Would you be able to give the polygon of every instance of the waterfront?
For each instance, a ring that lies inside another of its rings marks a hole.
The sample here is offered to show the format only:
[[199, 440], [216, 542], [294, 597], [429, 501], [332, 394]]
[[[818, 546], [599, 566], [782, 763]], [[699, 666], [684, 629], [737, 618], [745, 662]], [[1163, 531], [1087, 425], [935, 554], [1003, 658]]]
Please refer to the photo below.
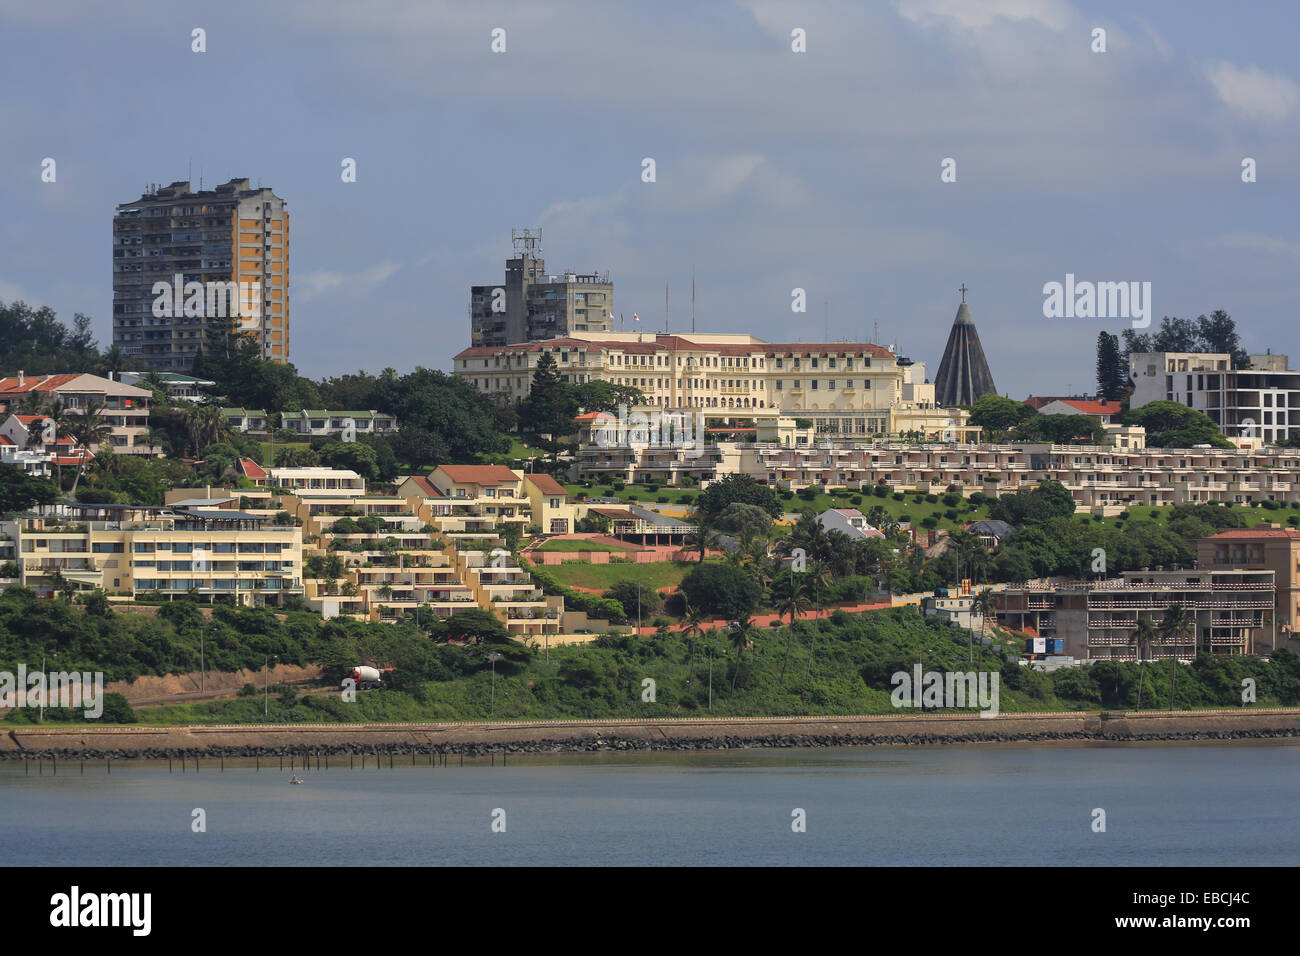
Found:
[[[512, 757], [506, 767], [482, 757], [435, 767], [403, 762], [303, 771], [304, 786], [287, 786], [291, 773], [263, 760], [260, 772], [244, 763], [204, 761], [199, 773], [158, 761], [95, 763], [60, 762], [59, 775], [0, 764], [0, 838], [29, 850], [30, 864], [159, 865], [674, 865], [1291, 865], [1300, 855], [1300, 825], [1290, 807], [1300, 779], [1300, 747], [1289, 741], [1220, 744], [1116, 744], [967, 746], [941, 749], [863, 748]], [[807, 832], [792, 833], [793, 809], [806, 811]], [[1107, 832], [1092, 832], [1093, 809], [1106, 810]], [[191, 831], [194, 809], [205, 811], [206, 833]], [[493, 832], [494, 810], [505, 810], [505, 833]]]

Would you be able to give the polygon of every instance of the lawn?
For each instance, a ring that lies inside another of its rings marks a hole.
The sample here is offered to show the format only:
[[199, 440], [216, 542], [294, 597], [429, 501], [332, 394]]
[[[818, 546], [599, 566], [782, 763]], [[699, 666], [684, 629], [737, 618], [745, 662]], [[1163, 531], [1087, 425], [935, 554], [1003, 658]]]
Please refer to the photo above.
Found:
[[[1241, 516], [1249, 527], [1276, 523], [1284, 527], [1294, 527], [1300, 523], [1300, 509], [1283, 506], [1271, 510], [1263, 507], [1232, 506], [1227, 509]], [[1132, 521], [1148, 521], [1167, 522], [1172, 512], [1172, 507], [1130, 506], [1127, 510], [1128, 519]], [[1121, 520], [1120, 515], [1103, 519], [1092, 518], [1091, 521], [1099, 521], [1107, 527], [1113, 527]], [[1081, 520], [1086, 520], [1084, 516], [1079, 516]]]
[[[288, 448], [298, 450], [305, 450], [310, 448], [310, 442], [282, 442], [276, 441], [274, 446], [278, 454], [283, 449]], [[258, 462], [260, 463], [269, 461], [269, 451], [272, 444], [268, 442], [258, 442], [259, 448], [259, 453]]]
[[[877, 505], [883, 507], [897, 520], [907, 515], [914, 526], [920, 527], [924, 519], [932, 515], [938, 517], [938, 527], [951, 530], [967, 523], [989, 517], [987, 505], [975, 506], [965, 499], [960, 499], [954, 507], [945, 504], [941, 493], [933, 503], [922, 494], [920, 504], [915, 501], [916, 495], [906, 494], [901, 501], [895, 499], [894, 492], [881, 499], [869, 492], [864, 493], [853, 491], [846, 495], [818, 494], [810, 500], [796, 494], [788, 499], [781, 497], [780, 503], [785, 512], [796, 514], [809, 507], [819, 514], [831, 508], [857, 509], [865, 514]], [[660, 498], [667, 498], [667, 503], [677, 508], [686, 507], [699, 495], [698, 490], [662, 487], [648, 492], [644, 486], [631, 485], [615, 492], [609, 484], [596, 483], [590, 489], [578, 484], [566, 485], [572, 500], [583, 494], [593, 497], [615, 496], [625, 501], [634, 501], [652, 505], [658, 503]], [[784, 534], [783, 526], [777, 525], [772, 532], [776, 538]], [[945, 516], [949, 510], [957, 511], [956, 520]]]
[[[489, 464], [504, 464], [509, 465], [512, 461], [533, 458], [548, 458], [551, 454], [549, 450], [537, 445], [530, 444], [517, 438], [513, 438], [510, 449], [506, 453], [493, 455], [481, 455], [482, 463]], [[524, 436], [534, 441], [538, 440], [534, 436]]]
[[596, 590], [605, 590], [622, 581], [638, 581], [656, 589], [671, 586], [677, 586], [688, 572], [695, 567], [695, 562], [657, 562], [637, 564], [623, 563], [600, 565], [573, 562], [560, 565], [547, 566], [547, 571], [563, 584]]
[[553, 539], [545, 542], [534, 550], [557, 552], [626, 552], [634, 549], [628, 547], [623, 547], [611, 544], [583, 539]]

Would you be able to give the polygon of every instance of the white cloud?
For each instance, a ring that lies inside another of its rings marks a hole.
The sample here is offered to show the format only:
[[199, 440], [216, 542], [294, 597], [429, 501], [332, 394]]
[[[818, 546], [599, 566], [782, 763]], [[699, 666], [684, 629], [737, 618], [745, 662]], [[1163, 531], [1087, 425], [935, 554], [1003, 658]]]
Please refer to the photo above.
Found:
[[1217, 238], [1211, 241], [1212, 246], [1244, 249], [1262, 252], [1267, 254], [1300, 258], [1300, 243], [1266, 235], [1245, 233], [1232, 233]]
[[1254, 66], [1240, 68], [1228, 62], [1222, 61], [1207, 66], [1206, 74], [1220, 100], [1233, 112], [1248, 119], [1269, 123], [1280, 123], [1292, 113], [1300, 102], [1300, 89], [1294, 81], [1280, 73], [1269, 74]]
[[24, 301], [30, 305], [37, 306], [41, 304], [36, 297], [19, 284], [0, 279], [0, 302], [9, 303], [17, 301]]
[[400, 266], [394, 263], [385, 261], [361, 273], [346, 273], [323, 270], [316, 271], [294, 276], [292, 280], [295, 297], [302, 301], [309, 301], [326, 293], [341, 289], [346, 294], [353, 294], [371, 289], [383, 283], [399, 270]]
[[922, 26], [945, 26], [968, 30], [984, 30], [998, 20], [1025, 21], [1036, 23], [1057, 32], [1063, 31], [1074, 16], [1072, 8], [1061, 0], [948, 0], [894, 0], [900, 17]]

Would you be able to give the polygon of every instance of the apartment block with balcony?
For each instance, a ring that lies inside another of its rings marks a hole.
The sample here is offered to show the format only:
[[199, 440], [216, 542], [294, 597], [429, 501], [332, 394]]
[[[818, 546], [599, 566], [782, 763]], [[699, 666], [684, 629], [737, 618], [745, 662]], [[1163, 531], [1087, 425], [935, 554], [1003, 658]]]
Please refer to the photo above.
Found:
[[1290, 370], [1287, 355], [1250, 355], [1248, 367], [1233, 369], [1230, 355], [1226, 353], [1190, 353], [1154, 352], [1133, 354], [1130, 358], [1130, 373], [1136, 386], [1129, 407], [1138, 408], [1155, 401], [1175, 401], [1206, 414], [1226, 436], [1248, 447], [1274, 445], [1300, 433], [1300, 370]]
[[1276, 584], [1275, 616], [1280, 639], [1295, 649], [1300, 641], [1300, 530], [1274, 526], [1226, 530], [1196, 542], [1198, 567], [1214, 568], [1239, 567], [1273, 574]]
[[1194, 620], [1194, 627], [1181, 637], [1162, 635], [1149, 650], [1147, 659], [1175, 658], [1188, 662], [1199, 653], [1224, 654], [1261, 654], [1273, 646], [1275, 580], [1272, 570], [1208, 569], [1189, 571], [1129, 571], [1114, 579], [1010, 587], [996, 592], [998, 622], [1004, 627], [1034, 636], [1063, 639], [1065, 654], [1084, 660], [1136, 660], [1138, 653], [1134, 637], [1139, 619], [1148, 619], [1158, 630], [1170, 606], [1181, 605]]
[[67, 506], [68, 520], [48, 518], [22, 518], [13, 523], [22, 584], [48, 597], [65, 581], [77, 589], [102, 589], [112, 595], [136, 597], [155, 592], [169, 599], [191, 595], [208, 602], [223, 600], [247, 606], [281, 606], [287, 597], [302, 596], [302, 534], [300, 528], [276, 525], [265, 517], [227, 509], [203, 510], [164, 506], [83, 504]]
[[211, 332], [222, 334], [233, 325], [231, 318], [217, 315], [206, 300], [202, 309], [180, 309], [178, 302], [169, 314], [157, 315], [155, 283], [243, 283], [257, 292], [257, 302], [241, 303], [245, 312], [238, 319], [238, 329], [256, 342], [263, 357], [281, 363], [289, 360], [289, 215], [285, 202], [269, 188], [251, 187], [249, 179], [233, 179], [212, 189], [193, 191], [188, 180], [151, 188], [138, 199], [118, 206], [113, 223], [113, 340], [136, 366], [147, 370], [187, 372]]
[[304, 410], [294, 413], [285, 412], [282, 417], [282, 427], [309, 437], [333, 437], [345, 434], [350, 427], [354, 434], [389, 434], [398, 430], [395, 416], [373, 410]]
[[397, 494], [420, 497], [429, 506], [433, 522], [455, 542], [470, 538], [494, 537], [507, 526], [512, 525], [522, 533], [534, 524], [529, 494], [525, 488], [523, 473], [498, 465], [445, 465], [437, 468], [426, 477], [416, 476], [406, 478], [398, 485]]

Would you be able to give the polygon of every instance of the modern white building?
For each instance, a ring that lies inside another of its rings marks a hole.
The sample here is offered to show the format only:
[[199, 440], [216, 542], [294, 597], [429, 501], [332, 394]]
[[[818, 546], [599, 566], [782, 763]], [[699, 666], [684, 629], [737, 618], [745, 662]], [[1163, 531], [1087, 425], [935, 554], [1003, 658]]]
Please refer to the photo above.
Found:
[[1242, 441], [1243, 446], [1273, 445], [1288, 439], [1294, 429], [1300, 429], [1300, 370], [1290, 370], [1287, 355], [1249, 355], [1249, 368], [1234, 370], [1228, 353], [1190, 353], [1154, 352], [1133, 354], [1130, 358], [1130, 374], [1136, 386], [1129, 407], [1138, 408], [1155, 401], [1174, 401], [1205, 413], [1229, 439]]

